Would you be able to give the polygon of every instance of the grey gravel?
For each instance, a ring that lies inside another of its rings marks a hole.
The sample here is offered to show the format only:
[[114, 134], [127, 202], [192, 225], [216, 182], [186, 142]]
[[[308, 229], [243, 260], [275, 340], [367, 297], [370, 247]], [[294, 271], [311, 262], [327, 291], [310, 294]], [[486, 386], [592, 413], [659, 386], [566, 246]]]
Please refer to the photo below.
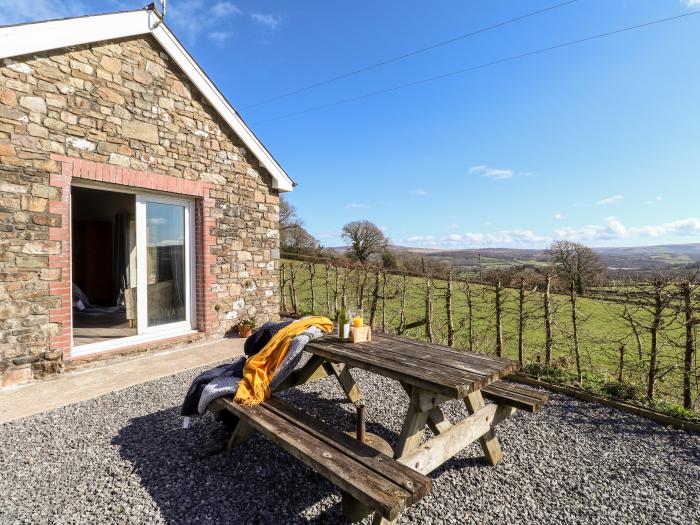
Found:
[[[223, 453], [227, 431], [208, 415], [182, 430], [178, 406], [193, 377], [202, 370], [193, 370], [0, 426], [0, 523], [208, 523], [341, 523], [340, 497], [334, 486], [258, 435], [229, 455]], [[497, 467], [486, 466], [478, 445], [473, 445], [431, 475], [435, 483], [432, 493], [404, 514], [400, 523], [440, 524], [583, 523], [683, 524], [700, 523], [700, 436], [667, 427], [609, 408], [553, 394], [549, 405], [537, 414], [520, 414], [504, 422], [497, 431], [506, 457]], [[395, 382], [361, 371], [353, 371], [366, 397], [368, 430], [393, 442], [399, 432], [407, 398]], [[354, 415], [333, 378], [328, 378], [287, 393], [286, 398], [340, 429], [352, 429]], [[445, 412], [454, 419], [466, 416], [460, 403], [449, 403]]]

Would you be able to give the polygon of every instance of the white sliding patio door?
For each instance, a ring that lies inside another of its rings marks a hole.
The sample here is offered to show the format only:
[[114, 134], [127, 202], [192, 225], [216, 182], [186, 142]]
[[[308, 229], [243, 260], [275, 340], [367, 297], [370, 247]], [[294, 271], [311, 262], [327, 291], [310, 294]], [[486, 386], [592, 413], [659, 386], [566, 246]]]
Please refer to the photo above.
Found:
[[166, 197], [146, 195], [136, 195], [137, 260], [137, 326], [139, 334], [159, 334], [178, 333], [192, 328], [193, 311], [192, 274], [193, 265], [192, 242], [192, 206], [190, 201]]

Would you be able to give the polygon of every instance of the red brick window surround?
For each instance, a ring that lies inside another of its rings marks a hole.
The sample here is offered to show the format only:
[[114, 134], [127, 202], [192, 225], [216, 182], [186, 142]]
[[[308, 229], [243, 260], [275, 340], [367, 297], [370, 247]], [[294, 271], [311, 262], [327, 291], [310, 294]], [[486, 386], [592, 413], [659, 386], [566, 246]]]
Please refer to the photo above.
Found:
[[50, 185], [61, 189], [60, 200], [49, 200], [49, 212], [61, 216], [60, 226], [50, 227], [48, 239], [61, 242], [60, 252], [49, 256], [49, 267], [60, 271], [62, 279], [50, 283], [49, 296], [60, 298], [60, 303], [49, 311], [50, 322], [60, 324], [62, 330], [50, 336], [50, 350], [62, 350], [64, 357], [69, 357], [72, 345], [72, 328], [71, 324], [72, 304], [71, 267], [71, 216], [70, 205], [71, 183], [73, 178], [89, 180], [133, 188], [177, 194], [195, 199], [194, 218], [195, 238], [191, 248], [195, 251], [195, 318], [197, 329], [203, 332], [210, 332], [216, 316], [213, 308], [215, 297], [215, 279], [212, 267], [216, 262], [216, 256], [211, 253], [210, 248], [215, 242], [211, 232], [215, 225], [215, 219], [212, 214], [215, 202], [210, 193], [214, 188], [213, 184], [155, 173], [133, 170], [119, 166], [60, 155], [52, 154], [50, 158], [60, 164], [60, 172], [50, 174]]

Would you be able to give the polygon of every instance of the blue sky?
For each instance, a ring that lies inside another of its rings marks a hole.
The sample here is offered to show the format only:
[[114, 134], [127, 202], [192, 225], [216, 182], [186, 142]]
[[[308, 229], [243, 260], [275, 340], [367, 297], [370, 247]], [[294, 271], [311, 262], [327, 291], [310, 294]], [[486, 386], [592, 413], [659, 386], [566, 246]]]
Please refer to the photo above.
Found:
[[[169, 0], [166, 20], [299, 186], [288, 198], [323, 245], [337, 245], [343, 223], [366, 218], [382, 226], [395, 244], [451, 248], [488, 246], [539, 247], [561, 237], [600, 246], [700, 242], [700, 64], [700, 15], [604, 38], [301, 115], [287, 115], [421, 79], [652, 20], [700, 10], [700, 0], [580, 0], [542, 14], [401, 61], [266, 104], [253, 107], [258, 102], [418, 48], [559, 3], [564, 0], [383, 1], [379, 2]], [[145, 1], [39, 1], [0, 0], [0, 24], [144, 6]]]

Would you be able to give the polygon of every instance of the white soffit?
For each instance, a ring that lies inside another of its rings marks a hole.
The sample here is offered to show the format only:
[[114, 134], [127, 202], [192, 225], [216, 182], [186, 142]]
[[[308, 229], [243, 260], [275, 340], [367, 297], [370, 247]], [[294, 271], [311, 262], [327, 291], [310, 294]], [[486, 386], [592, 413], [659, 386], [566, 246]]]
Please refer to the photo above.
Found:
[[271, 174], [274, 188], [283, 191], [292, 191], [294, 183], [279, 164], [254, 134], [200, 67], [153, 10], [142, 10], [65, 19], [0, 27], [0, 59], [7, 58], [120, 38], [124, 38], [147, 34], [152, 34], [172, 59], [182, 70], [250, 151]]

